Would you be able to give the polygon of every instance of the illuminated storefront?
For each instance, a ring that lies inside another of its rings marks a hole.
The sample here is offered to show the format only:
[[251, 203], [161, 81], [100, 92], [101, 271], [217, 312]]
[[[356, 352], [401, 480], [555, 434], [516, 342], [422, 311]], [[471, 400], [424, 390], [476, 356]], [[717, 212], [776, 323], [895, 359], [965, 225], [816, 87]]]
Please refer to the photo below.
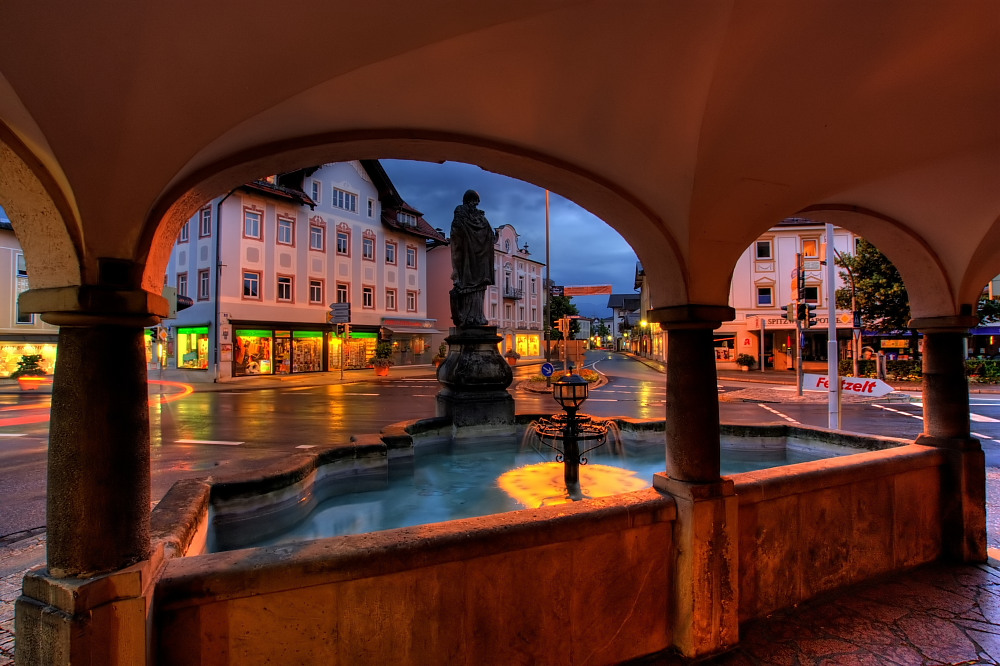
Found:
[[539, 357], [541, 354], [541, 336], [538, 334], [518, 334], [516, 337], [516, 351], [523, 357]]
[[175, 339], [174, 346], [176, 352], [176, 367], [180, 369], [207, 369], [209, 361], [209, 329], [206, 325], [201, 327], [181, 327], [174, 330]]
[[383, 318], [382, 323], [383, 330], [392, 344], [393, 350], [393, 360], [395, 364], [400, 365], [426, 364], [431, 362], [431, 357], [436, 353], [436, 349], [430, 349], [431, 335], [442, 333], [434, 327], [436, 320], [432, 319], [413, 319], [393, 317], [394, 318]]
[[234, 341], [232, 361], [232, 376], [244, 376], [320, 372], [326, 370], [324, 366], [326, 336], [326, 332], [321, 330], [298, 330], [291, 328], [240, 327], [237, 323], [234, 327]]
[[328, 348], [329, 352], [328, 365], [329, 369], [359, 369], [368, 367], [368, 359], [374, 355], [376, 345], [378, 341], [378, 332], [352, 331], [349, 337], [345, 340], [342, 335], [338, 336], [335, 332], [328, 333]]
[[51, 336], [34, 336], [30, 341], [9, 339], [5, 340], [0, 339], [0, 376], [7, 377], [17, 369], [22, 356], [38, 355], [42, 357], [39, 362], [43, 370], [51, 375], [54, 371], [58, 338], [55, 334]]

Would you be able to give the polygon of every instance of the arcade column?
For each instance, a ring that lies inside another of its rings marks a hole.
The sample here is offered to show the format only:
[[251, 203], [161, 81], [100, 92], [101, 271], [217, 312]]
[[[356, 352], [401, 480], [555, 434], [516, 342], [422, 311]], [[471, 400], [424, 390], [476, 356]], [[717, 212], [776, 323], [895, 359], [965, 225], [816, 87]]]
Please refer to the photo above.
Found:
[[666, 473], [654, 476], [654, 487], [676, 499], [677, 511], [673, 537], [676, 553], [671, 614], [675, 647], [686, 657], [698, 657], [722, 651], [738, 642], [738, 504], [732, 481], [722, 479], [720, 473], [720, 432], [717, 379], [713, 346], [713, 330], [736, 315], [729, 306], [685, 305], [651, 310], [646, 318], [667, 331], [666, 413]]
[[965, 340], [971, 327], [979, 321], [973, 316], [944, 316], [912, 319], [909, 325], [923, 335], [923, 375], [922, 398], [924, 409], [924, 431], [916, 440], [917, 444], [937, 447], [945, 450], [948, 461], [942, 481], [941, 519], [943, 528], [942, 543], [945, 556], [958, 562], [984, 562], [987, 558], [985, 491], [985, 457], [979, 441], [971, 436], [968, 383], [965, 371]]
[[17, 664], [66, 664], [75, 663], [136, 664], [146, 663], [146, 601], [157, 568], [150, 551], [150, 432], [143, 327], [157, 323], [167, 306], [161, 297], [150, 293], [94, 287], [75, 287], [28, 291], [21, 306], [41, 314], [44, 321], [60, 326], [58, 353], [53, 381], [48, 460], [47, 515], [47, 565], [26, 575], [16, 607]]

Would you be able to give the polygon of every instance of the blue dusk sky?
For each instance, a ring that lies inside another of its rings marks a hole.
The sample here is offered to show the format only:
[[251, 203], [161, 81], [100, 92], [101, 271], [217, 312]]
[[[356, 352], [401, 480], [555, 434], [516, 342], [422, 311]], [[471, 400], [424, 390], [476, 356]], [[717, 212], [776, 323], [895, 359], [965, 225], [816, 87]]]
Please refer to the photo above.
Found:
[[[527, 243], [532, 259], [545, 264], [545, 190], [529, 183], [486, 171], [477, 166], [454, 162], [442, 164], [382, 159], [381, 163], [401, 196], [411, 206], [422, 212], [428, 222], [448, 234], [454, 210], [460, 204], [465, 190], [474, 189], [481, 195], [480, 207], [494, 228], [508, 223], [517, 231], [521, 248]], [[612, 285], [615, 293], [636, 294], [633, 288], [637, 258], [633, 249], [620, 235], [603, 221], [569, 200], [552, 193], [550, 197], [550, 276], [556, 285]], [[583, 316], [609, 317], [612, 312], [606, 307], [608, 296], [573, 297], [573, 301]]]

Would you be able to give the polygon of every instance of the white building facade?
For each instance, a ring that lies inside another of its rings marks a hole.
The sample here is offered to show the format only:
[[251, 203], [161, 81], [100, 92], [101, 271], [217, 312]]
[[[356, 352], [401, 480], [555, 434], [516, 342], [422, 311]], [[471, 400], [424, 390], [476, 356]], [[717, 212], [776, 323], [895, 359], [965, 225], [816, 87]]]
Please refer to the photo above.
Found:
[[[832, 262], [834, 254], [824, 249], [827, 242], [824, 224], [803, 219], [790, 218], [781, 222], [756, 240], [741, 256], [734, 269], [730, 293], [730, 304], [736, 311], [736, 319], [715, 330], [715, 356], [719, 368], [736, 368], [735, 358], [742, 353], [753, 356], [759, 369], [762, 357], [766, 368], [794, 370], [795, 322], [785, 319], [783, 307], [795, 300], [797, 290], [796, 267], [797, 255], [801, 254], [805, 271], [805, 302], [816, 305], [815, 315], [816, 325], [801, 332], [803, 368], [815, 364], [817, 368], [827, 361], [828, 317], [835, 317], [842, 355], [849, 352], [853, 318], [849, 310], [838, 310], [827, 299], [827, 266], [820, 260], [828, 257]], [[853, 253], [858, 236], [847, 230], [834, 227], [833, 246], [838, 253]], [[844, 287], [837, 268], [836, 288]]]
[[[208, 203], [182, 230], [168, 265], [166, 283], [195, 301], [193, 306], [178, 313], [176, 320], [166, 322], [171, 330], [166, 367], [201, 372], [220, 381], [250, 375], [319, 372], [366, 366], [379, 339], [392, 341], [396, 364], [430, 362], [429, 338], [436, 330], [426, 315], [426, 245], [445, 239], [404, 202], [377, 161], [365, 160], [314, 167], [248, 184]], [[333, 303], [350, 303], [351, 315], [349, 333], [330, 321], [328, 314]]]

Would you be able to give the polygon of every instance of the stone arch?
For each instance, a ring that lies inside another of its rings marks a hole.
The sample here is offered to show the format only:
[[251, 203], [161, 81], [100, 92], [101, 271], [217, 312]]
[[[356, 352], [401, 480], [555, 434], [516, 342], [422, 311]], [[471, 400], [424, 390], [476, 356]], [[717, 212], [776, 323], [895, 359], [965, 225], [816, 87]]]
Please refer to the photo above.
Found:
[[15, 234], [22, 248], [30, 277], [32, 289], [78, 285], [86, 278], [87, 269], [81, 258], [85, 255], [83, 240], [75, 208], [65, 195], [57, 180], [23, 142], [4, 125], [0, 123], [0, 201], [13, 223]]
[[971, 256], [963, 275], [958, 294], [961, 304], [972, 304], [972, 314], [976, 313], [976, 304], [985, 285], [1000, 273], [1000, 217], [998, 217], [990, 227]]
[[622, 184], [609, 181], [576, 166], [531, 150], [463, 135], [396, 130], [364, 132], [341, 132], [305, 137], [253, 147], [191, 172], [176, 181], [162, 195], [151, 209], [143, 228], [143, 247], [148, 248], [142, 286], [149, 291], [159, 293], [164, 272], [174, 241], [181, 227], [206, 201], [263, 175], [296, 169], [306, 165], [370, 158], [403, 159], [432, 162], [454, 161], [475, 164], [487, 170], [523, 180], [548, 189], [575, 202], [609, 224], [633, 247], [646, 269], [647, 277], [654, 286], [659, 306], [688, 303], [688, 279], [682, 254], [662, 219]]
[[822, 204], [805, 208], [794, 216], [822, 222], [828, 222], [851, 231], [870, 241], [896, 266], [905, 284], [910, 301], [911, 314], [913, 318], [959, 315], [960, 305], [959, 295], [939, 256], [921, 237], [898, 221], [874, 211], [851, 205]]

